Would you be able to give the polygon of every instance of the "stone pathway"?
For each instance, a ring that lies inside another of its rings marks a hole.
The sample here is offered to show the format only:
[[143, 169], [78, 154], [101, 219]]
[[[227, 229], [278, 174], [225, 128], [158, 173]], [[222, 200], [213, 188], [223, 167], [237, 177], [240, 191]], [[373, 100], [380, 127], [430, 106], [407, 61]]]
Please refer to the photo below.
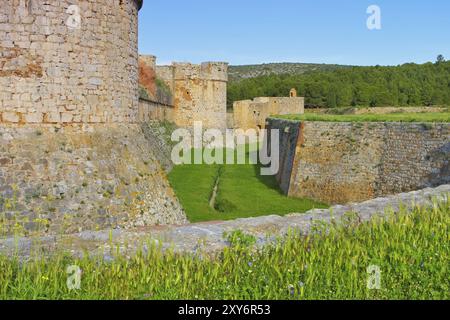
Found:
[[293, 214], [283, 217], [274, 215], [255, 218], [239, 219], [234, 221], [201, 223], [179, 226], [152, 227], [134, 230], [121, 230], [86, 232], [71, 235], [57, 236], [49, 236], [38, 238], [21, 238], [0, 240], [0, 253], [9, 254], [17, 254], [24, 258], [30, 257], [37, 252], [47, 255], [58, 250], [63, 250], [75, 256], [82, 256], [86, 251], [90, 254], [103, 256], [107, 259], [113, 259], [111, 252], [119, 250], [120, 254], [127, 256], [135, 254], [137, 250], [144, 250], [153, 243], [161, 245], [163, 249], [172, 248], [178, 252], [204, 252], [211, 253], [222, 249], [228, 245], [223, 233], [239, 229], [245, 233], [254, 235], [258, 240], [258, 245], [263, 245], [273, 240], [275, 236], [285, 235], [291, 228], [306, 234], [311, 231], [312, 226], [318, 221], [328, 223], [332, 221], [338, 221], [348, 212], [356, 212], [362, 222], [367, 221], [377, 215], [381, 215], [387, 210], [398, 211], [401, 206], [410, 208], [414, 205], [428, 206], [432, 204], [433, 199], [448, 199], [450, 192], [450, 185], [443, 186], [372, 200], [357, 204], [351, 204], [343, 206], [335, 206], [329, 209], [313, 210], [303, 214]]

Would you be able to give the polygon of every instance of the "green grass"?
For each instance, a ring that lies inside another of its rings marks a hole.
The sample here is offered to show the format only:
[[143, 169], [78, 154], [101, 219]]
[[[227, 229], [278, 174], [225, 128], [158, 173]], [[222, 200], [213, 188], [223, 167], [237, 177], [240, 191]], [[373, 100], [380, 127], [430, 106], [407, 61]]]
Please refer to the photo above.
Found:
[[[48, 260], [38, 259], [23, 263], [4, 257], [0, 257], [0, 299], [207, 299], [445, 299], [450, 299], [449, 269], [450, 249], [449, 233], [450, 217], [449, 202], [445, 201], [428, 210], [417, 208], [411, 213], [403, 211], [384, 220], [379, 219], [368, 223], [360, 224], [350, 215], [347, 224], [330, 226], [326, 233], [319, 226], [309, 238], [292, 234], [274, 244], [258, 249], [253, 246], [254, 238], [241, 232], [234, 232], [227, 236], [232, 245], [216, 256], [199, 258], [191, 255], [177, 255], [169, 251], [164, 254], [159, 248], [152, 247], [144, 254], [129, 259], [119, 258], [110, 263], [102, 260], [68, 258], [61, 254]], [[78, 266], [82, 269], [81, 290], [70, 291], [67, 287], [67, 268], [70, 264]], [[369, 290], [366, 285], [369, 278], [367, 268], [372, 265], [379, 266], [381, 273], [380, 290]]]
[[[169, 175], [169, 180], [185, 211], [190, 222], [196, 222], [220, 220], [230, 220], [238, 218], [253, 217], [275, 214], [282, 215], [293, 213], [302, 213], [314, 208], [327, 208], [325, 204], [306, 199], [287, 198], [280, 190], [274, 176], [261, 176], [259, 165], [184, 165], [176, 166]], [[220, 177], [216, 202], [213, 209], [210, 205], [210, 201], [216, 181], [220, 174]]]
[[293, 120], [314, 121], [341, 122], [432, 122], [443, 123], [450, 122], [450, 112], [444, 112], [440, 113], [405, 113], [383, 114], [374, 114], [352, 115], [343, 115], [321, 114], [284, 115], [276, 116], [274, 117], [278, 118]]
[[173, 169], [169, 175], [169, 180], [173, 188], [185, 211], [190, 222], [195, 222], [211, 220], [219, 220], [221, 217], [216, 211], [209, 206], [210, 199], [217, 175], [219, 166], [215, 165], [181, 165], [173, 168]]

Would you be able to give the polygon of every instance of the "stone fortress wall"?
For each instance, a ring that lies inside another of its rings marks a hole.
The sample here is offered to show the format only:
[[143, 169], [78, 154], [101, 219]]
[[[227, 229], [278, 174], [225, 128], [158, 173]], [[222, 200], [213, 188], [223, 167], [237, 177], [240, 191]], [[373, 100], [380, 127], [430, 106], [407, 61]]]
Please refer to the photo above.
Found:
[[138, 13], [142, 0], [66, 0], [56, 1], [34, 0], [2, 0], [0, 7], [0, 235], [18, 232], [23, 233], [70, 232], [119, 227], [123, 228], [159, 224], [181, 224], [186, 222], [186, 217], [168, 182], [152, 140], [147, 138], [139, 121], [138, 94], [138, 48], [137, 43]]
[[138, 55], [137, 42], [138, 9], [141, 1], [133, 0], [61, 1], [27, 0], [3, 0], [0, 9], [0, 97], [1, 123], [136, 123], [138, 102], [136, 85], [138, 76], [137, 59]]
[[156, 71], [156, 65], [157, 57], [153, 55], [139, 55], [139, 61], [140, 61], [144, 63], [150, 68]]
[[442, 185], [450, 183], [450, 123], [416, 123], [374, 122], [356, 123], [334, 122], [303, 122], [270, 118], [268, 122], [271, 129], [280, 129], [280, 169], [277, 179], [284, 193], [293, 197], [306, 197], [333, 204], [342, 204], [367, 200], [388, 195]]
[[141, 56], [141, 61], [145, 63], [156, 71], [156, 76], [163, 81], [169, 88], [173, 96], [173, 110], [169, 112], [168, 119], [181, 127], [192, 127], [195, 121], [202, 121], [204, 128], [216, 128], [222, 130], [227, 128], [226, 100], [228, 76], [227, 72], [228, 68], [228, 64], [223, 62], [206, 62], [199, 65], [187, 63], [174, 63], [168, 66], [157, 66], [155, 56]]
[[404, 193], [384, 198], [379, 198], [356, 204], [343, 205], [337, 205], [327, 209], [313, 209], [304, 213], [295, 213], [284, 216], [273, 215], [218, 222], [219, 221], [197, 223], [180, 226], [150, 227], [137, 230], [114, 230], [110, 232], [106, 230], [90, 231], [61, 237], [19, 238], [0, 240], [0, 253], [16, 257], [28, 258], [45, 248], [45, 253], [49, 255], [55, 252], [69, 252], [76, 257], [82, 256], [88, 251], [91, 256], [98, 256], [116, 258], [111, 252], [111, 248], [120, 248], [120, 256], [129, 257], [141, 253], [142, 244], [147, 243], [151, 240], [155, 241], [164, 248], [171, 248], [175, 252], [181, 254], [196, 254], [200, 251], [204, 254], [213, 255], [218, 254], [231, 245], [230, 241], [226, 235], [235, 230], [254, 236], [257, 240], [258, 246], [272, 245], [275, 239], [293, 232], [304, 235], [316, 234], [318, 225], [324, 226], [331, 225], [348, 226], [349, 220], [348, 212], [354, 213], [360, 223], [368, 222], [374, 219], [391, 219], [390, 212], [411, 211], [417, 206], [425, 209], [432, 208], [437, 200], [444, 205], [448, 205], [450, 190], [450, 185], [443, 185], [436, 188], [429, 188], [408, 193]]
[[153, 101], [140, 98], [139, 101], [139, 105], [138, 118], [140, 122], [158, 121], [161, 122], [165, 121], [174, 122], [174, 106], [165, 104], [155, 101]]
[[233, 105], [233, 124], [234, 128], [247, 130], [248, 129], [264, 129], [266, 126], [266, 119], [273, 115], [300, 114], [304, 113], [304, 97], [297, 97], [297, 92], [293, 89], [292, 89], [289, 97], [261, 97], [250, 100], [236, 101]]
[[[152, 91], [153, 83], [157, 78], [165, 82], [172, 94], [173, 108], [165, 104], [141, 99], [139, 107], [140, 119], [163, 120], [171, 121], [181, 127], [192, 127], [195, 121], [201, 121], [204, 128], [231, 129], [264, 129], [266, 125], [266, 120], [270, 115], [304, 114], [304, 97], [298, 97], [295, 89], [291, 90], [289, 97], [259, 97], [252, 100], [236, 101], [233, 105], [233, 113], [227, 112], [226, 101], [228, 75], [227, 74], [228, 64], [219, 62], [208, 62], [198, 65], [187, 63], [173, 63], [172, 65], [158, 66], [156, 57], [151, 55], [140, 55], [140, 64], [145, 64], [146, 68], [140, 67], [142, 85]], [[155, 69], [154, 81], [151, 81], [152, 75], [147, 75]]]
[[151, 225], [182, 224], [187, 222], [185, 215], [168, 181], [155, 145], [156, 141], [147, 139], [140, 124], [116, 124], [112, 125], [93, 125], [83, 131], [75, 126], [64, 126], [60, 128], [53, 126], [0, 126], [0, 236], [17, 232], [22, 234], [45, 233], [59, 234], [111, 228], [131, 228]]
[[209, 128], [226, 129], [226, 110], [227, 84], [228, 78], [227, 74], [228, 64], [220, 62], [206, 62], [199, 65], [184, 63], [174, 63], [170, 66], [156, 67], [157, 74], [171, 89], [174, 94], [174, 122], [181, 127], [191, 127], [195, 121], [202, 121], [204, 128]]

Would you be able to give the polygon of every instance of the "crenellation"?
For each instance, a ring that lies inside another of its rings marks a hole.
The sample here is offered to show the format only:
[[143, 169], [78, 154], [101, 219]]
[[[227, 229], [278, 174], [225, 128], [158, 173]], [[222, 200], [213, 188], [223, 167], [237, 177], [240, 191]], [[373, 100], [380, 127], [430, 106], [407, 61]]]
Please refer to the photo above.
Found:
[[212, 81], [219, 81], [228, 82], [228, 64], [226, 64], [219, 62], [205, 62], [201, 64], [202, 76], [203, 79], [208, 79]]

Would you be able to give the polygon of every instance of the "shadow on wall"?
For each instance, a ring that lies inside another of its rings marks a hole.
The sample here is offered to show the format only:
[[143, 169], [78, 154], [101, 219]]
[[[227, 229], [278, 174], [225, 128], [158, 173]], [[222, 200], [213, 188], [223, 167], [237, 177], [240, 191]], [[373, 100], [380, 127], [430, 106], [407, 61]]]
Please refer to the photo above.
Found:
[[258, 165], [254, 165], [254, 169], [255, 177], [257, 177], [258, 181], [260, 182], [267, 187], [271, 189], [275, 190], [281, 195], [285, 195], [285, 194], [281, 189], [278, 184], [275, 176], [265, 176], [261, 175], [261, 170], [262, 166], [263, 165], [259, 164]]
[[450, 146], [450, 142], [439, 148], [432, 151], [427, 157], [429, 159], [435, 159], [443, 162], [442, 166], [437, 173], [433, 173], [429, 175], [429, 182], [426, 187], [431, 187], [450, 183]]

